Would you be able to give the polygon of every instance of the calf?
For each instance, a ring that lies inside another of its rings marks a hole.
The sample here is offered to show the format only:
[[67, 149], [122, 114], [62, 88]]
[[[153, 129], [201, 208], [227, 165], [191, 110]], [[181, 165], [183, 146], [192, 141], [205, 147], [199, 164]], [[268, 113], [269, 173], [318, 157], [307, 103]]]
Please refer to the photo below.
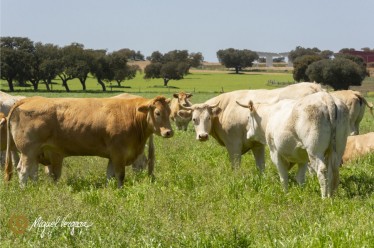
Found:
[[347, 140], [346, 147], [342, 158], [342, 162], [345, 163], [356, 158], [360, 157], [360, 156], [374, 152], [374, 132], [370, 132], [370, 133], [359, 135], [353, 136], [349, 136]]
[[173, 94], [173, 98], [170, 105], [171, 110], [171, 114], [170, 116], [171, 120], [175, 121], [178, 130], [182, 130], [186, 131], [189, 123], [191, 121], [192, 115], [191, 113], [184, 114], [183, 116], [178, 114], [178, 113], [181, 109], [181, 107], [179, 106], [185, 107], [189, 107], [193, 104], [188, 99], [192, 97], [192, 94], [188, 93], [180, 92], [181, 93], [177, 93]]

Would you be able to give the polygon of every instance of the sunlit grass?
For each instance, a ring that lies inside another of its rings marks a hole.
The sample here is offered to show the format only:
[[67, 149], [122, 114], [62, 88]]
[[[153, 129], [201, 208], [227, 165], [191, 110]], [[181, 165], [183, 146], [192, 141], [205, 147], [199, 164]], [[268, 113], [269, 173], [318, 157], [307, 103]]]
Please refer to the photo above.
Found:
[[[155, 138], [156, 155], [155, 180], [151, 180], [145, 171], [139, 174], [134, 173], [130, 167], [126, 168], [125, 186], [121, 189], [117, 189], [115, 180], [106, 183], [106, 159], [94, 157], [72, 157], [64, 160], [61, 180], [56, 184], [46, 176], [40, 166], [38, 181], [29, 183], [24, 189], [20, 188], [16, 177], [7, 185], [0, 178], [0, 247], [182, 247], [371, 247], [374, 242], [374, 224], [373, 220], [374, 198], [374, 153], [345, 164], [340, 170], [341, 180], [336, 198], [321, 200], [318, 180], [315, 175], [308, 174], [306, 184], [301, 188], [295, 181], [295, 171], [291, 170], [289, 193], [284, 193], [279, 180], [278, 173], [266, 151], [266, 169], [263, 175], [258, 174], [252, 154], [244, 154], [241, 167], [233, 172], [231, 168], [226, 150], [212, 138], [205, 142], [196, 142], [193, 128], [190, 123], [188, 132], [177, 131], [172, 139]], [[71, 221], [86, 221], [93, 225], [86, 229], [76, 229], [74, 235], [69, 228], [47, 228], [48, 233], [42, 237], [41, 229], [33, 228], [21, 234], [14, 233], [9, 227], [9, 219], [14, 215], [24, 215], [29, 221], [29, 227], [39, 217], [46, 221], [52, 221], [59, 217], [66, 218]], [[56, 97], [98, 97], [111, 96], [116, 93], [99, 94], [95, 93], [74, 93], [70, 95], [60, 92], [46, 95]], [[361, 126], [361, 133], [373, 131], [374, 119], [367, 111]], [[195, 93], [192, 102], [202, 102], [218, 94], [213, 90], [209, 93]], [[151, 97], [161, 92], [139, 93], [147, 97]], [[245, 85], [246, 75], [238, 75], [241, 84]], [[224, 84], [224, 88], [230, 89], [231, 80]], [[374, 97], [369, 97], [369, 101], [374, 101]]]

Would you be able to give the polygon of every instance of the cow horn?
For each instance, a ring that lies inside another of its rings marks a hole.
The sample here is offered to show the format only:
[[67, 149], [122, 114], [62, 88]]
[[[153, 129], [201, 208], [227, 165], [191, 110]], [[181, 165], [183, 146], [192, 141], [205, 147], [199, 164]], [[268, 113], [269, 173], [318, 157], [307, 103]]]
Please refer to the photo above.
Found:
[[179, 103], [180, 108], [186, 110], [193, 110], [193, 106], [187, 107], [184, 106]]
[[4, 116], [2, 119], [1, 117], [0, 124], [1, 125], [2, 125], [6, 122], [6, 118]]
[[240, 106], [244, 108], [249, 108], [249, 105], [247, 105], [240, 103], [237, 101], [235, 102]]
[[215, 103], [217, 104], [209, 105], [209, 108], [213, 108], [212, 109], [218, 106], [219, 104], [219, 102]]

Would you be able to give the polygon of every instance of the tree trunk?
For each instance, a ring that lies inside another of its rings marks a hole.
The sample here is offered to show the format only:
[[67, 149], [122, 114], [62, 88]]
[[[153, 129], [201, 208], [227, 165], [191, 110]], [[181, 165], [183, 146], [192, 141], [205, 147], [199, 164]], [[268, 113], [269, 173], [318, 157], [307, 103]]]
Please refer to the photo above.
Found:
[[50, 87], [49, 86], [50, 83], [48, 81], [44, 81], [46, 86], [47, 91], [51, 91]]
[[168, 86], [168, 83], [170, 79], [166, 78], [164, 78], [164, 85], [165, 87]]
[[97, 79], [98, 83], [102, 86], [103, 91], [106, 91], [106, 87], [104, 83], [101, 79]]
[[7, 82], [8, 82], [9, 90], [12, 92], [14, 92], [13, 80], [12, 79], [8, 79]]
[[32, 83], [34, 90], [35, 91], [39, 90], [38, 89], [39, 80], [30, 80], [31, 84]]
[[117, 81], [118, 87], [121, 87], [121, 81]]
[[86, 80], [84, 79], [79, 79], [82, 86], [82, 90], [85, 91], [86, 91]]
[[237, 66], [235, 67], [236, 73], [237, 75], [239, 72], [239, 67]]
[[63, 81], [63, 85], [68, 93], [69, 91], [70, 93], [69, 85], [68, 87], [67, 81], [69, 81], [65, 79], [61, 80]]

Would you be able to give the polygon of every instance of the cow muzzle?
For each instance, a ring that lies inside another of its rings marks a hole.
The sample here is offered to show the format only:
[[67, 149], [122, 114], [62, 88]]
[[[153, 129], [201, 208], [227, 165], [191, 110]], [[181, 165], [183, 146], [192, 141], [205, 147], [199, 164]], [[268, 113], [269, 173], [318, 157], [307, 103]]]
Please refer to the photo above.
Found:
[[202, 141], [207, 141], [209, 137], [210, 136], [206, 133], [201, 133], [197, 135], [197, 140]]
[[164, 138], [168, 138], [172, 137], [174, 133], [173, 132], [171, 129], [166, 129], [161, 131], [161, 136]]

